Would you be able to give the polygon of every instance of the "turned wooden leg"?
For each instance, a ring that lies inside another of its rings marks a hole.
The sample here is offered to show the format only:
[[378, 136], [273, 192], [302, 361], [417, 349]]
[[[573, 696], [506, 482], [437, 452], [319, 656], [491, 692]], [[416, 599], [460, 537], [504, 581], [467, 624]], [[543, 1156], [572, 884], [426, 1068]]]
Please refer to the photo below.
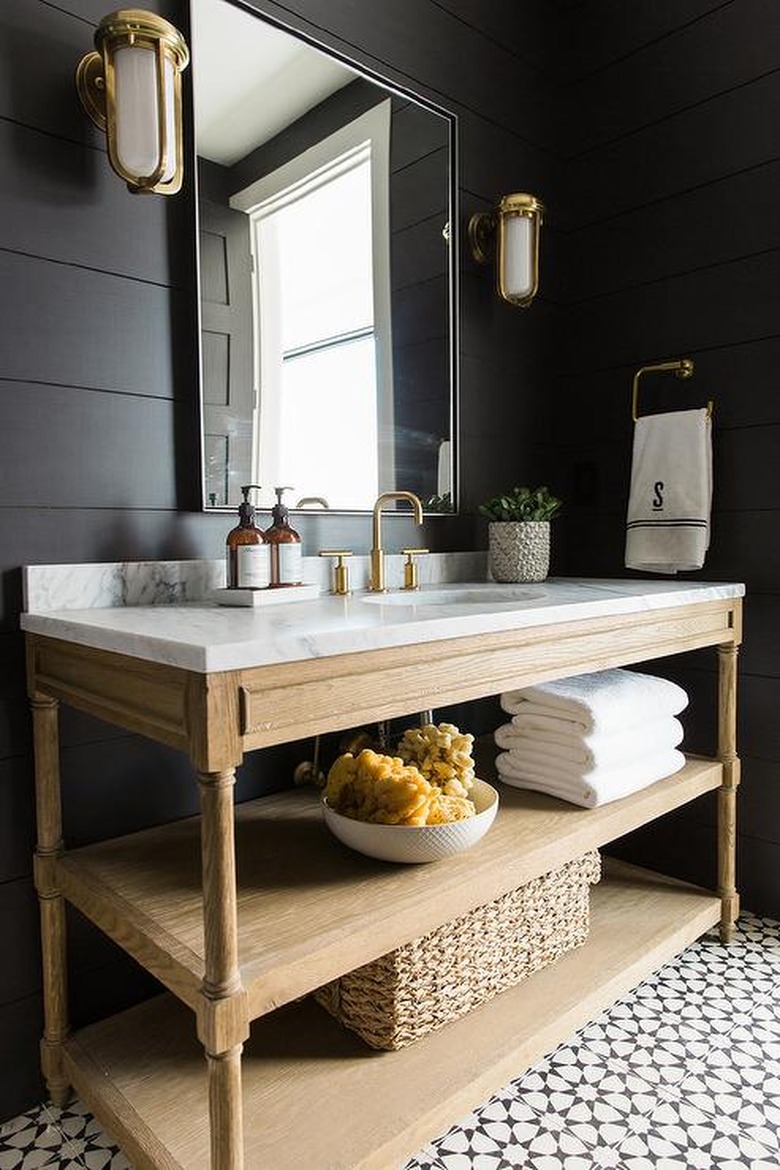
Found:
[[246, 1004], [238, 966], [235, 850], [234, 838], [233, 797], [235, 769], [197, 774], [201, 790], [202, 825], [201, 829], [205, 951], [205, 969], [202, 990], [202, 1006], [198, 1016], [199, 1034], [207, 1050], [212, 1170], [242, 1170], [244, 1164], [241, 1083], [242, 1042], [248, 1034]]
[[241, 1065], [242, 1045], [238, 1045], [218, 1055], [207, 1053], [211, 1139], [211, 1170], [238, 1170], [244, 1165], [243, 1152], [243, 1132], [241, 1098]]
[[736, 752], [737, 644], [727, 644], [718, 647], [719, 690], [718, 755], [723, 765], [723, 780], [718, 795], [718, 892], [721, 898], [721, 912], [720, 935], [722, 941], [727, 944], [733, 936], [734, 925], [739, 914], [739, 896], [736, 889], [736, 799], [740, 776], [740, 762]]
[[44, 1033], [41, 1043], [41, 1064], [48, 1090], [54, 1103], [62, 1107], [69, 1097], [70, 1087], [63, 1069], [62, 1046], [68, 1034], [65, 910], [64, 900], [57, 886], [55, 864], [63, 849], [62, 838], [59, 760], [58, 705], [57, 700], [33, 698], [31, 702], [34, 740], [37, 829], [37, 843], [34, 861], [35, 882], [40, 904], [44, 1017]]

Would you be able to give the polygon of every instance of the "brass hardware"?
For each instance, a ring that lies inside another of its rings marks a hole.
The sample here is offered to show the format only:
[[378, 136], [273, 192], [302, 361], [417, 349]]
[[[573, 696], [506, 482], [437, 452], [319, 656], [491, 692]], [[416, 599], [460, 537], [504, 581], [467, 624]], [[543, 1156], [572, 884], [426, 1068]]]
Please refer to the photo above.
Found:
[[314, 746], [313, 761], [303, 760], [294, 768], [293, 781], [295, 786], [306, 786], [310, 785], [320, 788], [325, 786], [326, 778], [320, 766], [320, 756], [321, 738], [318, 734], [314, 739]]
[[[138, 9], [122, 9], [103, 18], [95, 31], [94, 40], [96, 49], [83, 57], [76, 69], [76, 87], [84, 110], [96, 125], [106, 133], [109, 162], [131, 191], [173, 194], [180, 190], [183, 176], [183, 149], [181, 75], [189, 63], [189, 50], [182, 34], [169, 22], [156, 14]], [[127, 48], [146, 48], [154, 53], [157, 119], [157, 162], [149, 174], [140, 174], [123, 164], [117, 144], [116, 88], [115, 60], [117, 51]], [[173, 111], [166, 111], [170, 81], [172, 90]], [[166, 61], [171, 65], [170, 79], [166, 79]], [[174, 165], [171, 175], [165, 180], [171, 161]]]
[[429, 550], [425, 548], [407, 548], [401, 550], [402, 554], [407, 557], [404, 567], [404, 590], [419, 590], [418, 567], [414, 559], [416, 556], [428, 554]]
[[[632, 386], [632, 418], [635, 424], [638, 420], [638, 399], [639, 383], [642, 376], [649, 373], [672, 372], [679, 378], [688, 378], [694, 375], [694, 363], [692, 359], [682, 358], [655, 363], [640, 367], [634, 375]], [[709, 400], [707, 406], [708, 417], [712, 416], [714, 405], [713, 401]]]
[[298, 509], [303, 508], [307, 505], [316, 504], [320, 506], [324, 509], [329, 509], [329, 505], [327, 501], [324, 497], [315, 496], [311, 497], [303, 497], [297, 501], [295, 508]]
[[334, 569], [332, 594], [344, 596], [351, 594], [348, 567], [344, 563], [344, 559], [353, 555], [351, 550], [339, 550], [325, 549], [319, 551], [319, 556], [324, 557], [333, 557], [338, 559]]
[[381, 535], [381, 512], [383, 503], [392, 500], [406, 500], [413, 506], [415, 522], [419, 525], [423, 525], [423, 513], [421, 501], [414, 493], [407, 491], [390, 491], [379, 494], [373, 509], [371, 567], [369, 590], [375, 592], [386, 592], [385, 579], [384, 552]]
[[[514, 193], [502, 197], [494, 211], [472, 214], [468, 224], [468, 237], [473, 257], [479, 264], [487, 264], [491, 257], [491, 250], [496, 252], [496, 291], [501, 298], [519, 307], [529, 307], [538, 290], [540, 230], [545, 210], [543, 203], [533, 195], [522, 193]], [[509, 275], [509, 254], [508, 249], [509, 221], [517, 217], [531, 220], [528, 263], [528, 286], [519, 290], [510, 286]]]

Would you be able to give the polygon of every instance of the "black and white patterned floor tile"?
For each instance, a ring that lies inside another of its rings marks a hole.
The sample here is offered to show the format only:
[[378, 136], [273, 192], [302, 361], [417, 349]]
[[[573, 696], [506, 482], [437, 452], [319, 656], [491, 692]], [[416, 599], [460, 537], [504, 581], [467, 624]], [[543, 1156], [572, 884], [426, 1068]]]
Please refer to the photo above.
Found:
[[[426, 1159], [410, 1162], [406, 1170], [526, 1170], [777, 1170], [780, 1166], [780, 1109], [778, 1066], [780, 1059], [780, 923], [750, 915], [742, 916], [734, 943], [726, 948], [712, 931], [496, 1096], [488, 1106], [469, 1116], [426, 1148]], [[521, 1108], [525, 1141], [518, 1141], [514, 1127]], [[490, 1129], [483, 1114], [490, 1108]]]
[[[778, 1170], [780, 1166], [780, 923], [745, 913], [740, 920], [733, 945], [724, 948], [713, 931], [698, 942], [436, 1140], [429, 1143], [406, 1165], [406, 1170]], [[84, 1107], [76, 1101], [63, 1110], [47, 1104], [0, 1125], [0, 1170], [131, 1170], [130, 1164]]]
[[48, 1104], [0, 1126], [0, 1170], [100, 1170], [131, 1170], [130, 1163], [82, 1104], [75, 1100], [64, 1109]]

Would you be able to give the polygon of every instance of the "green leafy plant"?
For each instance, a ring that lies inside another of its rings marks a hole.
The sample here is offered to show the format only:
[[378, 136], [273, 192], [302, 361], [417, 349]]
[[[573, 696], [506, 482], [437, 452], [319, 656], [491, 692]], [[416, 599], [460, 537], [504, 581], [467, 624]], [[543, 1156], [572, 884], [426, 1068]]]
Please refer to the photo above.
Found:
[[553, 518], [562, 506], [562, 501], [551, 495], [547, 487], [543, 486], [533, 489], [526, 486], [516, 487], [508, 493], [498, 496], [479, 506], [479, 512], [495, 522], [510, 521], [547, 521]]

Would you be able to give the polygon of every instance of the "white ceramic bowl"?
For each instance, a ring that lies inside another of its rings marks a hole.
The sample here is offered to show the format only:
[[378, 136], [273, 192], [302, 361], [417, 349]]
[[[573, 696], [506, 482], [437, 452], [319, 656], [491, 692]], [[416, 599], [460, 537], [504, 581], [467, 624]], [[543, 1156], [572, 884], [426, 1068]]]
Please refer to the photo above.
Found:
[[477, 811], [475, 816], [468, 819], [441, 825], [421, 826], [403, 826], [366, 823], [345, 816], [330, 808], [323, 797], [322, 803], [326, 824], [333, 834], [347, 846], [367, 856], [383, 860], [405, 863], [431, 862], [463, 852], [479, 841], [493, 823], [498, 808], [499, 796], [497, 791], [486, 782], [476, 779], [470, 794]]

